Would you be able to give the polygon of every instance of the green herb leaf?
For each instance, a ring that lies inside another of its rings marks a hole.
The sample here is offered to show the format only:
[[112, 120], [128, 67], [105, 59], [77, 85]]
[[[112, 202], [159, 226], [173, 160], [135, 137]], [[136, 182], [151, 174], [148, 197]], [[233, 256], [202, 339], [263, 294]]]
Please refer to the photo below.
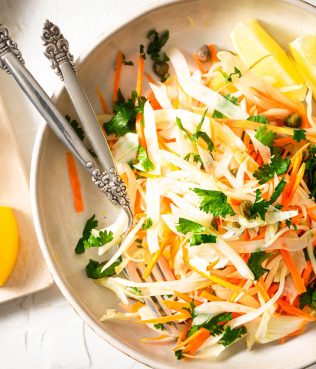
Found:
[[238, 105], [238, 98], [235, 96], [229, 95], [231, 94], [228, 94], [224, 95], [224, 98], [229, 101], [235, 105]]
[[254, 177], [258, 180], [260, 184], [263, 184], [267, 182], [273, 178], [275, 174], [280, 175], [285, 173], [288, 169], [290, 164], [290, 160], [287, 158], [283, 159], [282, 157], [277, 156], [273, 156], [270, 163], [269, 164], [265, 164], [261, 167], [259, 167], [257, 171], [254, 172]]
[[108, 122], [104, 123], [104, 129], [108, 135], [114, 134], [117, 136], [123, 136], [129, 132], [135, 132], [136, 116], [138, 112], [143, 112], [144, 105], [146, 101], [145, 97], [138, 96], [136, 91], [133, 91], [130, 98], [126, 101], [125, 100], [120, 90], [119, 89], [118, 101], [113, 104], [113, 108], [114, 116]]
[[117, 260], [106, 269], [103, 272], [102, 269], [106, 262], [101, 263], [97, 261], [90, 259], [88, 264], [86, 267], [86, 274], [88, 278], [94, 279], [98, 279], [112, 276], [117, 273], [115, 273], [115, 268], [122, 262], [122, 258], [120, 256]]
[[247, 333], [247, 329], [243, 326], [231, 329], [230, 325], [229, 327], [228, 325], [223, 336], [220, 340], [219, 343], [225, 346], [226, 347], [230, 345]]
[[316, 145], [312, 145], [308, 147], [307, 152], [304, 153], [305, 160], [306, 162], [306, 168], [305, 173], [307, 185], [311, 193], [310, 197], [316, 199]]
[[253, 116], [250, 116], [247, 120], [256, 122], [264, 124], [269, 124], [269, 122], [267, 118], [265, 116], [261, 115], [257, 115]]
[[227, 117], [219, 111], [215, 109], [213, 112], [212, 117], [212, 118], [216, 118], [223, 119]]
[[131, 287], [128, 289], [132, 292], [131, 293], [137, 296], [141, 296], [142, 294], [141, 290], [139, 288], [135, 287]]
[[93, 247], [100, 247], [112, 241], [113, 239], [113, 232], [111, 231], [109, 232], [108, 233], [106, 229], [105, 231], [100, 231], [98, 236], [97, 237], [91, 234], [87, 240], [84, 240], [84, 245], [85, 249], [87, 249]]
[[144, 172], [148, 172], [154, 170], [155, 168], [153, 163], [152, 162], [148, 157], [146, 150], [141, 146], [139, 146], [137, 158], [138, 162], [142, 167], [144, 171]]
[[269, 202], [261, 198], [261, 193], [259, 189], [257, 189], [256, 192], [256, 196], [255, 201], [252, 206], [249, 210], [250, 219], [254, 219], [258, 216], [263, 220], [265, 219], [265, 215], [267, 211], [270, 204]]
[[200, 155], [196, 154], [195, 154], [192, 152], [188, 154], [183, 158], [185, 159], [183, 160], [190, 161], [191, 157], [192, 157], [194, 163], [200, 163], [203, 167], [203, 163], [201, 158]]
[[200, 209], [205, 212], [212, 214], [216, 217], [220, 216], [224, 217], [228, 214], [233, 216], [235, 213], [232, 208], [230, 204], [227, 203], [227, 196], [223, 192], [219, 191], [207, 190], [196, 188], [192, 190], [197, 194], [200, 199]]
[[202, 131], [198, 131], [193, 135], [193, 139], [197, 141], [199, 138], [203, 139], [203, 140], [206, 144], [209, 152], [212, 152], [214, 149], [214, 145], [212, 141], [209, 136], [208, 136], [206, 132]]
[[298, 142], [300, 142], [302, 140], [306, 140], [306, 132], [308, 131], [301, 129], [295, 129], [294, 132], [293, 139], [297, 141]]
[[135, 64], [131, 61], [127, 61], [126, 58], [125, 54], [123, 54], [123, 64], [127, 66], [132, 66]]
[[248, 261], [248, 266], [253, 273], [255, 277], [255, 280], [257, 280], [263, 275], [267, 272], [269, 272], [269, 270], [267, 269], [262, 267], [262, 263], [271, 256], [271, 253], [265, 253], [264, 251], [260, 251], [258, 252], [252, 253]]
[[190, 232], [197, 233], [201, 233], [207, 231], [207, 228], [204, 226], [198, 223], [185, 218], [181, 218], [180, 216], [179, 220], [179, 224], [176, 227], [177, 231], [181, 233], [186, 234]]
[[149, 39], [149, 43], [147, 49], [147, 54], [151, 56], [151, 59], [154, 61], [153, 66], [154, 73], [159, 76], [163, 83], [169, 76], [169, 66], [167, 62], [169, 59], [165, 52], [160, 51], [165, 45], [169, 38], [169, 32], [167, 29], [159, 34], [154, 28], [148, 32], [147, 37]]
[[200, 325], [193, 325], [189, 331], [187, 337], [189, 337], [193, 334], [200, 328], [202, 327], [210, 331], [213, 336], [219, 335], [220, 334], [224, 331], [224, 327], [223, 323], [230, 321], [232, 318], [232, 313], [230, 312], [228, 313], [222, 313], [215, 316]]
[[270, 204], [272, 204], [279, 198], [283, 191], [286, 185], [286, 181], [282, 178], [281, 180], [274, 190], [269, 201]]
[[174, 352], [177, 359], [178, 360], [180, 360], [184, 357], [182, 352], [184, 351], [182, 349], [178, 349], [180, 350], [177, 350]]
[[270, 147], [273, 145], [275, 137], [276, 137], [276, 133], [268, 129], [269, 128], [265, 125], [263, 125], [257, 129], [255, 136], [255, 138], [259, 140], [263, 145]]
[[82, 233], [82, 237], [78, 240], [75, 250], [76, 255], [77, 254], [81, 254], [85, 252], [85, 250], [84, 241], [88, 240], [90, 236], [92, 229], [96, 228], [98, 224], [98, 222], [95, 218], [95, 215], [92, 216], [92, 217], [88, 219], [85, 225]]
[[154, 328], [164, 331], [166, 330], [165, 326], [163, 325], [165, 324], [159, 323], [155, 324], [154, 323]]
[[236, 67], [234, 67], [234, 71], [232, 73], [228, 74], [225, 72], [221, 70], [220, 73], [221, 71], [221, 73], [224, 77], [227, 83], [228, 82], [232, 82], [232, 77], [235, 75], [237, 75], [239, 79], [240, 78], [242, 77], [241, 71]]
[[286, 226], [290, 229], [292, 225], [293, 227], [294, 228], [292, 229], [297, 230], [297, 227], [295, 223], [293, 223], [292, 219], [286, 219]]
[[150, 228], [151, 228], [152, 224], [153, 226], [153, 222], [152, 217], [151, 219], [150, 217], [146, 219], [142, 226], [142, 230], [146, 230]]
[[215, 235], [205, 234], [193, 234], [190, 238], [189, 243], [190, 241], [190, 246], [197, 246], [201, 244], [208, 243], [216, 243], [216, 237]]
[[302, 309], [307, 305], [313, 308], [314, 309], [316, 309], [316, 280], [314, 280], [307, 286], [306, 290], [307, 291], [300, 295], [299, 305], [300, 309]]
[[67, 121], [68, 121], [75, 132], [82, 142], [84, 140], [85, 136], [84, 130], [82, 128], [77, 121], [78, 120], [73, 119], [68, 115], [65, 116], [65, 117]]
[[176, 123], [179, 129], [184, 132], [187, 137], [192, 141], [192, 136], [189, 131], [185, 129], [180, 118], [178, 117], [176, 117]]

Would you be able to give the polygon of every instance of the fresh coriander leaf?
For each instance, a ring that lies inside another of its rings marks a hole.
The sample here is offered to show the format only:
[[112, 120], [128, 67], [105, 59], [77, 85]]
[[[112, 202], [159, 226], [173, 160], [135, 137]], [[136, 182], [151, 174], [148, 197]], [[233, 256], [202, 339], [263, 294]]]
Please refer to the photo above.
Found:
[[208, 111], [208, 107], [204, 112], [200, 121], [198, 125], [197, 126], [196, 130], [197, 132], [201, 130], [203, 124], [207, 113]]
[[166, 53], [161, 51], [165, 45], [169, 38], [169, 32], [167, 29], [159, 34], [154, 28], [148, 32], [147, 37], [149, 39], [149, 43], [147, 49], [147, 53], [153, 61], [153, 69], [155, 74], [159, 76], [163, 83], [169, 76], [169, 63], [168, 65], [169, 58]]
[[243, 326], [231, 329], [230, 325], [229, 327], [228, 325], [223, 336], [220, 340], [220, 341], [218, 342], [226, 347], [230, 345], [247, 333], [247, 329]]
[[204, 226], [198, 223], [185, 218], [181, 218], [180, 216], [179, 220], [179, 224], [176, 227], [177, 231], [181, 233], [186, 234], [190, 232], [197, 233], [201, 233], [207, 231], [207, 228]]
[[265, 125], [263, 125], [257, 129], [255, 136], [255, 138], [259, 140], [263, 145], [270, 147], [273, 145], [275, 137], [276, 137], [276, 133], [268, 129], [269, 128]]
[[176, 117], [176, 123], [179, 129], [184, 132], [187, 137], [192, 141], [192, 136], [189, 131], [187, 131], [184, 127], [180, 118], [178, 117]]
[[197, 246], [201, 244], [208, 243], [216, 243], [216, 236], [208, 234], [193, 234], [190, 238], [189, 243], [190, 241], [190, 246]]
[[142, 230], [146, 230], [150, 228], [151, 228], [152, 224], [153, 226], [153, 222], [152, 217], [151, 219], [150, 217], [146, 219], [142, 226]]
[[305, 176], [307, 185], [311, 193], [310, 197], [316, 199], [316, 145], [313, 145], [308, 147], [307, 152], [304, 153], [306, 164]]
[[223, 119], [227, 117], [219, 111], [218, 110], [214, 110], [212, 116], [212, 118], [216, 118]]
[[297, 227], [295, 223], [293, 223], [292, 219], [286, 219], [285, 224], [286, 222], [286, 226], [290, 229], [292, 225], [293, 227], [293, 228], [296, 232], [297, 228]]
[[154, 323], [154, 328], [164, 331], [166, 330], [165, 326], [163, 325], [165, 324], [159, 323], [155, 324]]
[[195, 138], [197, 143], [198, 138], [204, 139], [203, 140], [206, 144], [209, 152], [212, 152], [214, 149], [214, 145], [212, 141], [209, 136], [208, 136], [206, 132], [202, 131], [197, 131], [193, 136], [194, 140]]
[[85, 133], [84, 131], [77, 121], [78, 120], [73, 119], [68, 115], [65, 116], [66, 119], [69, 123], [80, 139], [82, 141], [83, 141], [85, 137]]
[[117, 260], [106, 269], [102, 271], [102, 269], [106, 262], [101, 263], [97, 261], [90, 259], [88, 264], [86, 267], [86, 274], [88, 278], [94, 279], [98, 279], [112, 276], [112, 275], [116, 274], [115, 269], [118, 265], [120, 265], [122, 261], [123, 260], [120, 256]]
[[180, 349], [178, 350], [177, 350], [174, 352], [177, 359], [178, 360], [180, 360], [184, 357], [182, 352], [184, 351]]
[[112, 241], [113, 239], [113, 232], [111, 231], [109, 232], [108, 233], [106, 229], [105, 231], [100, 231], [98, 236], [95, 236], [91, 234], [87, 240], [84, 240], [84, 245], [85, 249], [87, 249], [93, 247], [100, 247]]
[[76, 255], [77, 254], [81, 254], [85, 252], [85, 250], [84, 241], [88, 240], [90, 236], [92, 229], [96, 228], [98, 224], [98, 222], [95, 218], [95, 215], [92, 216], [92, 217], [88, 219], [85, 225], [82, 233], [82, 237], [78, 240], [75, 250]]
[[190, 161], [191, 156], [192, 158], [194, 163], [200, 163], [203, 167], [203, 163], [201, 158], [200, 155], [196, 154], [195, 154], [192, 152], [188, 154], [184, 157], [184, 160], [189, 161]]
[[148, 158], [146, 150], [141, 146], [139, 146], [137, 158], [138, 162], [142, 167], [145, 172], [147, 172], [151, 171], [155, 169], [154, 165], [150, 159]]
[[263, 184], [267, 182], [273, 178], [275, 174], [280, 175], [285, 173], [288, 169], [290, 164], [290, 160], [287, 158], [283, 159], [282, 157], [277, 156], [273, 156], [270, 163], [269, 164], [265, 164], [261, 167], [259, 167], [257, 171], [254, 172], [254, 177], [258, 180], [260, 184]]
[[261, 193], [259, 189], [257, 189], [256, 192], [256, 196], [255, 201], [252, 206], [249, 210], [249, 217], [250, 219], [254, 219], [258, 216], [263, 220], [265, 219], [265, 215], [267, 211], [270, 204], [269, 202], [261, 198]]
[[216, 217], [220, 216], [224, 217], [228, 214], [233, 216], [235, 213], [230, 205], [227, 201], [227, 196], [223, 192], [219, 191], [207, 190], [195, 188], [191, 190], [193, 190], [198, 196], [200, 200], [200, 209], [205, 212], [212, 214]]
[[295, 129], [294, 132], [293, 139], [297, 141], [298, 142], [300, 142], [302, 140], [306, 140], [306, 132], [308, 131], [301, 129]]
[[137, 296], [141, 296], [142, 294], [141, 290], [136, 287], [131, 287], [128, 289], [132, 292], [131, 293]]
[[262, 263], [271, 256], [271, 253], [265, 253], [264, 251], [260, 251], [258, 252], [252, 253], [248, 261], [248, 266], [253, 273], [255, 277], [255, 280], [257, 280], [263, 275], [267, 272], [269, 272], [269, 270], [267, 269], [262, 267]]
[[282, 178], [277, 186], [275, 187], [274, 192], [273, 192], [269, 201], [270, 204], [272, 204], [279, 198], [283, 191], [286, 185], [286, 181]]
[[221, 334], [224, 330], [224, 323], [231, 320], [232, 318], [232, 313], [230, 312], [228, 313], [222, 313], [215, 316], [200, 325], [193, 325], [189, 331], [188, 332], [188, 337], [195, 333], [198, 329], [202, 327], [210, 331], [213, 336], [215, 336]]
[[316, 281], [314, 280], [307, 286], [306, 290], [307, 291], [300, 295], [299, 305], [300, 309], [303, 309], [306, 305], [311, 307], [314, 309], [316, 309]]
[[226, 72], [222, 71], [220, 71], [221, 73], [224, 77], [227, 83], [228, 82], [232, 82], [232, 77], [235, 75], [237, 75], [239, 79], [240, 78], [242, 77], [241, 71], [236, 67], [234, 67], [234, 71], [232, 73], [228, 74]]
[[265, 116], [261, 115], [257, 115], [253, 116], [250, 116], [247, 120], [256, 122], [264, 124], [269, 124], [269, 122], [267, 118]]
[[194, 334], [195, 333], [200, 329], [200, 326], [196, 325], [192, 325], [190, 329], [187, 334], [187, 338]]
[[123, 64], [127, 66], [132, 66], [135, 64], [131, 61], [127, 61], [126, 58], [125, 54], [123, 54]]
[[119, 89], [118, 101], [113, 104], [113, 108], [114, 116], [108, 122], [104, 123], [104, 129], [108, 135], [114, 134], [117, 136], [123, 136], [129, 132], [135, 132], [136, 116], [138, 112], [143, 112], [144, 105], [146, 101], [145, 97], [139, 96], [137, 95], [136, 91], [133, 91], [130, 98], [126, 102], [125, 100], [120, 90]]
[[235, 105], [238, 105], [238, 98], [235, 96], [229, 95], [231, 94], [228, 94], [224, 95], [224, 98], [229, 101]]

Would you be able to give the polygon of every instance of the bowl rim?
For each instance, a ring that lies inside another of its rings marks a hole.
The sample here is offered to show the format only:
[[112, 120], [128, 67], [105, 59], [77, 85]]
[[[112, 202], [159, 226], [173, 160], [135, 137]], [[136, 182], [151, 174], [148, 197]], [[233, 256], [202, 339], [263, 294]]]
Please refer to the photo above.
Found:
[[[94, 321], [91, 317], [85, 307], [81, 305], [68, 289], [59, 274], [50, 255], [48, 246], [46, 243], [41, 220], [39, 208], [38, 193], [37, 189], [39, 185], [38, 180], [40, 157], [41, 159], [42, 144], [45, 134], [47, 134], [49, 127], [42, 118], [40, 125], [36, 134], [32, 154], [30, 176], [30, 190], [31, 206], [35, 228], [41, 251], [50, 273], [60, 291], [78, 316], [101, 338], [113, 347], [134, 360], [150, 368], [161, 369], [170, 369], [170, 366], [162, 363], [158, 363], [150, 358], [131, 348], [118, 339], [114, 337]], [[75, 61], [78, 71], [80, 67], [96, 48], [117, 32], [122, 28], [127, 26], [142, 17], [154, 11], [168, 7], [170, 5], [181, 2], [190, 2], [193, 0], [163, 0], [163, 5], [160, 0], [154, 0], [141, 10], [133, 13], [120, 22], [104, 31], [92, 41], [88, 45]], [[282, 2], [294, 5], [311, 11], [316, 14], [316, 7], [304, 0], [281, 0]], [[56, 102], [66, 88], [61, 84], [55, 91], [52, 96], [52, 100]], [[296, 369], [304, 369], [316, 363], [316, 359], [303, 366]]]

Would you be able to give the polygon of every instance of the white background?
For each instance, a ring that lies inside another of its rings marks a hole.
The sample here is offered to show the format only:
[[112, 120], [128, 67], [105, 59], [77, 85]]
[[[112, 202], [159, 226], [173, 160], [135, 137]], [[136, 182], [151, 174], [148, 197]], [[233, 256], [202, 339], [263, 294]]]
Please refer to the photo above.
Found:
[[[79, 318], [54, 286], [42, 292], [0, 306], [0, 369], [113, 369], [140, 369], [145, 367], [117, 351], [94, 334]], [[43, 57], [40, 35], [43, 22], [47, 18], [58, 24], [71, 43], [71, 52], [77, 57], [96, 37], [134, 15], [138, 14], [158, 3], [163, 4], [165, 0], [65, 0], [0, 0], [0, 22], [10, 27], [12, 37], [18, 42], [28, 67], [50, 95], [58, 85], [59, 81], [47, 64], [47, 60]], [[36, 132], [41, 120], [11, 79], [3, 73], [0, 73], [0, 92], [5, 101], [26, 167], [29, 172], [32, 148]]]

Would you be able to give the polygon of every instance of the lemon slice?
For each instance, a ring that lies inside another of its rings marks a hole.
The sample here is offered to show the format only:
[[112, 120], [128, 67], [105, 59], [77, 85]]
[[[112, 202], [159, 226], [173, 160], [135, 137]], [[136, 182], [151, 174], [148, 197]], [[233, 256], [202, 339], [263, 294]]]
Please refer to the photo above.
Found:
[[275, 87], [286, 90], [285, 94], [289, 97], [296, 101], [300, 101], [304, 100], [306, 93], [306, 87], [305, 82], [293, 63], [281, 47], [260, 25], [256, 19], [249, 19], [245, 21], [238, 23], [230, 35], [234, 46], [240, 57], [247, 66], [251, 68], [253, 72], [260, 76], [265, 78], [275, 86]]
[[311, 86], [313, 91], [313, 95], [316, 100], [316, 35], [307, 35], [298, 38], [289, 44], [290, 50], [294, 59], [303, 75], [305, 79]]
[[19, 246], [19, 236], [17, 223], [12, 209], [8, 207], [0, 207], [0, 286], [4, 285], [11, 274], [14, 268], [16, 262]]

